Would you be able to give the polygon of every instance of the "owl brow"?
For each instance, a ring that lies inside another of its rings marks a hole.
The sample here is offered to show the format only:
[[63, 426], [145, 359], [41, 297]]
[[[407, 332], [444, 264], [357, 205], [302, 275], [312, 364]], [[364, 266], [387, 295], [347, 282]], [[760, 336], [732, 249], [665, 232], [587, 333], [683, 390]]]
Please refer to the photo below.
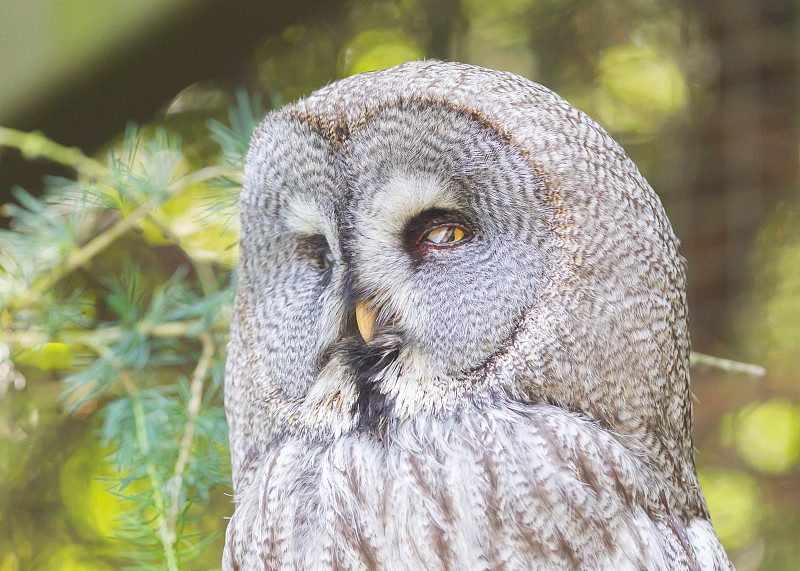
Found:
[[394, 219], [398, 219], [406, 222], [423, 211], [431, 208], [452, 209], [458, 208], [458, 202], [455, 190], [451, 185], [428, 173], [398, 173], [389, 178], [382, 190], [386, 195], [386, 200], [383, 204], [383, 211]]
[[339, 113], [323, 112], [296, 105], [283, 109], [282, 117], [307, 125], [316, 133], [330, 142], [334, 149], [347, 148], [352, 137], [367, 124], [389, 110], [398, 109], [437, 107], [463, 116], [494, 133], [500, 140], [515, 148], [532, 170], [538, 187], [543, 189], [543, 202], [554, 207], [557, 215], [549, 223], [550, 230], [559, 236], [564, 233], [569, 224], [562, 220], [564, 215], [561, 192], [542, 165], [537, 162], [527, 147], [514, 137], [509, 130], [480, 109], [457, 103], [444, 98], [427, 95], [402, 97], [365, 108], [353, 116]]
[[328, 231], [334, 229], [334, 223], [331, 212], [329, 216], [321, 209], [317, 203], [300, 199], [296, 197], [293, 197], [288, 200], [284, 210], [283, 216], [286, 226], [291, 232], [306, 236], [313, 235], [329, 235]]

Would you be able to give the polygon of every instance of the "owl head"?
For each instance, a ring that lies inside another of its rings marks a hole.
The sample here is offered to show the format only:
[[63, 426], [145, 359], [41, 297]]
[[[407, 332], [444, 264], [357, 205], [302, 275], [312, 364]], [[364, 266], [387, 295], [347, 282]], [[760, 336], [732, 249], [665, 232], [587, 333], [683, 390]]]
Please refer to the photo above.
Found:
[[246, 479], [248, 462], [273, 441], [289, 435], [324, 441], [355, 430], [371, 437], [419, 415], [459, 416], [466, 408], [488, 406], [501, 400], [549, 403], [587, 417], [616, 433], [624, 445], [670, 476], [677, 488], [693, 482], [684, 263], [659, 199], [620, 146], [590, 118], [547, 89], [516, 75], [461, 64], [425, 61], [346, 78], [268, 116], [256, 130], [249, 153], [241, 199], [240, 281], [231, 330], [226, 391], [235, 480]]

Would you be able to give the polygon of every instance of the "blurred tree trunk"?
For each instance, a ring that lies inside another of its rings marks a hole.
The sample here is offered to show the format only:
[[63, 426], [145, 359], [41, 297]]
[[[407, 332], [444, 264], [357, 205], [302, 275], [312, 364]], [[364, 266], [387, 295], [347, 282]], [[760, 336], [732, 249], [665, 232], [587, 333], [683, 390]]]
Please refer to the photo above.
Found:
[[718, 342], [730, 343], [730, 323], [744, 300], [750, 281], [750, 252], [759, 229], [779, 204], [795, 196], [798, 180], [798, 112], [799, 108], [797, 43], [798, 7], [796, 2], [781, 0], [686, 0], [686, 7], [698, 13], [717, 55], [719, 68], [715, 84], [717, 104], [713, 112], [696, 126], [690, 136], [689, 179], [686, 192], [692, 211], [683, 238], [684, 252], [689, 261], [689, 298], [691, 303], [695, 346], [700, 350], [719, 351]]
[[423, 4], [424, 14], [424, 19], [429, 30], [425, 53], [429, 57], [446, 60], [452, 60], [456, 51], [455, 44], [466, 28], [467, 23], [462, 10], [462, 4], [460, 0], [433, 0]]

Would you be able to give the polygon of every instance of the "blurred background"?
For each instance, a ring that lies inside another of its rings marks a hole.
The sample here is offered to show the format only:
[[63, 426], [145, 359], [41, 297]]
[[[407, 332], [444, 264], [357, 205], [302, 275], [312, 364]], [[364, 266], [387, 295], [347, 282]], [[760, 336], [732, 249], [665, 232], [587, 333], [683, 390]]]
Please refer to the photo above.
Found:
[[[777, 0], [605, 0], [295, 0], [3, 0], [0, 4], [0, 126], [42, 133], [56, 142], [94, 155], [117, 144], [128, 122], [168, 126], [201, 156], [210, 146], [204, 131], [207, 119], [225, 117], [239, 87], [260, 95], [265, 109], [292, 101], [335, 79], [420, 58], [456, 60], [517, 73], [549, 87], [594, 118], [620, 142], [661, 197], [688, 259], [691, 333], [695, 351], [765, 366], [768, 374], [760, 379], [698, 365], [692, 371], [698, 468], [718, 533], [739, 570], [800, 568], [800, 142], [800, 3]], [[59, 403], [59, 367], [40, 358], [18, 363], [28, 382], [0, 399], [0, 569], [114, 569], [121, 565], [114, 536], [122, 501], [107, 492], [101, 482], [108, 470], [97, 434], [99, 422], [90, 411], [68, 415]], [[46, 175], [71, 176], [70, 169], [50, 162], [27, 160], [19, 150], [0, 148], [0, 204], [11, 201], [15, 184], [40, 195]], [[232, 508], [228, 487], [214, 487], [201, 528], [223, 532]], [[217, 536], [192, 568], [218, 568], [222, 536]], [[215, 244], [222, 266], [235, 264], [235, 253]]]

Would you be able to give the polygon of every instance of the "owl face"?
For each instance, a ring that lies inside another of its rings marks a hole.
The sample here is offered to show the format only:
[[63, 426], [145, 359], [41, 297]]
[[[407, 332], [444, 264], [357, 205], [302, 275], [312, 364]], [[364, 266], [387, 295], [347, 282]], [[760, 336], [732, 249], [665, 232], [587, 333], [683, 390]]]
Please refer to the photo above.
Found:
[[448, 109], [411, 103], [384, 108], [336, 145], [306, 123], [278, 116], [264, 125], [247, 174], [249, 185], [243, 200], [242, 278], [257, 295], [247, 296], [249, 330], [257, 333], [250, 349], [268, 358], [262, 361], [269, 383], [295, 399], [340, 400], [342, 414], [350, 413], [354, 422], [371, 422], [437, 408], [436, 395], [461, 376], [480, 367], [508, 341], [519, 322], [540, 292], [547, 262], [548, 238], [538, 205], [543, 188], [522, 154], [487, 126]]

